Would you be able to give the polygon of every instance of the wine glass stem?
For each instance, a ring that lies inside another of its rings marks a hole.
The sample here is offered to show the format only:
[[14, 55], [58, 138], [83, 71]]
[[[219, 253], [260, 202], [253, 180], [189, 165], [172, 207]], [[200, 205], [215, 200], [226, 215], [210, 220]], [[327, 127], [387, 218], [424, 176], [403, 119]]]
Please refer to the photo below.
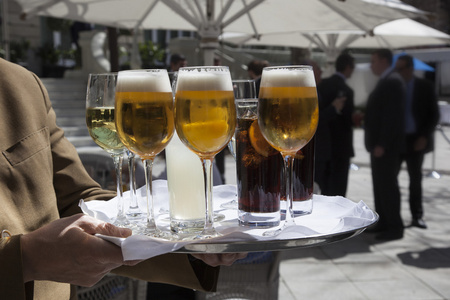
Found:
[[285, 226], [288, 226], [295, 225], [293, 209], [293, 167], [294, 157], [291, 155], [283, 155], [284, 165], [284, 173], [286, 177], [286, 211]]
[[117, 218], [119, 220], [121, 220], [125, 219], [124, 208], [123, 193], [122, 174], [123, 154], [116, 154], [112, 155], [114, 162], [116, 177], [117, 199], [118, 199], [117, 204], [118, 211]]
[[152, 157], [151, 159], [147, 159], [143, 160], [144, 167], [145, 171], [146, 186], [147, 206], [147, 229], [156, 230], [157, 230], [156, 223], [154, 217], [154, 205], [153, 201], [152, 184], [152, 173], [153, 163], [154, 159]]
[[135, 156], [133, 152], [129, 151], [128, 154], [128, 159], [129, 177], [130, 183], [129, 181], [130, 187], [130, 206], [129, 204], [130, 209], [137, 209], [138, 207], [136, 191], [136, 187], [135, 166]]
[[205, 188], [205, 202], [206, 206], [205, 223], [203, 234], [207, 235], [211, 235], [216, 233], [213, 225], [213, 218], [214, 218], [213, 214], [212, 191], [212, 174], [213, 158], [201, 158], [202, 162], [204, 178]]

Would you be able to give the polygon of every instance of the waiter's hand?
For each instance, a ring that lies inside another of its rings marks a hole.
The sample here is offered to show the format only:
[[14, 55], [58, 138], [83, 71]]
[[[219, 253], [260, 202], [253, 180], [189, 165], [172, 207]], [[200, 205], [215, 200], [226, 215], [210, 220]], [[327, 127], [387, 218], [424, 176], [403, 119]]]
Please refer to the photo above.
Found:
[[124, 261], [121, 248], [94, 235], [98, 233], [118, 237], [126, 237], [132, 234], [131, 229], [120, 228], [113, 225], [82, 214], [72, 216], [54, 221], [34, 231], [21, 236], [24, 282], [35, 280], [46, 280], [69, 283], [84, 286], [92, 286], [111, 270], [123, 265], [135, 265], [139, 261]]
[[190, 254], [194, 257], [201, 260], [205, 263], [213, 267], [221, 266], [222, 265], [227, 266], [231, 266], [236, 260], [244, 258], [247, 256], [247, 253], [226, 253], [222, 254]]

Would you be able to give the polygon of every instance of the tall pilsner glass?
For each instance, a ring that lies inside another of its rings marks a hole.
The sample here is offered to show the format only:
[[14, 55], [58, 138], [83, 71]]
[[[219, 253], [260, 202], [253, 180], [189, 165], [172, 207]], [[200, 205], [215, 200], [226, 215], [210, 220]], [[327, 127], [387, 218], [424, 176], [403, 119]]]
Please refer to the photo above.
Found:
[[191, 67], [181, 68], [178, 73], [178, 80], [175, 99], [176, 129], [180, 140], [191, 150], [198, 155], [202, 162], [205, 186], [205, 200], [206, 204], [205, 225], [203, 231], [197, 238], [209, 238], [221, 235], [214, 229], [213, 218], [212, 185], [212, 169], [214, 156], [226, 146], [234, 133], [236, 122], [236, 114], [231, 76], [228, 67], [216, 66], [212, 67]]
[[116, 90], [116, 123], [118, 135], [126, 147], [132, 152], [140, 156], [144, 164], [146, 183], [147, 207], [147, 222], [145, 228], [141, 233], [152, 236], [161, 236], [164, 234], [157, 228], [154, 216], [152, 188], [152, 167], [155, 156], [163, 150], [172, 137], [174, 130], [173, 97], [169, 78], [166, 70], [158, 69], [152, 70], [140, 70], [122, 71], [118, 73], [118, 78]]
[[118, 213], [116, 218], [114, 224], [118, 226], [125, 226], [129, 224], [124, 212], [123, 190], [122, 179], [122, 167], [125, 148], [121, 141], [117, 135], [115, 123], [115, 90], [117, 77], [117, 73], [105, 73], [101, 74], [89, 74], [86, 98], [86, 122], [88, 129], [90, 135], [97, 145], [110, 154], [114, 161], [115, 168], [118, 209]]
[[[318, 111], [318, 101], [315, 81], [313, 72], [311, 66], [284, 66], [282, 67], [268, 67], [263, 69], [261, 81], [258, 110], [258, 122], [261, 132], [270, 145], [280, 152], [284, 161], [284, 172], [286, 180], [286, 219], [283, 228], [288, 226], [295, 225], [293, 210], [293, 164], [296, 153], [306, 145], [311, 140], [315, 133], [317, 127], [319, 114]], [[279, 233], [279, 231], [268, 231], [265, 235], [274, 235]], [[311, 213], [312, 207], [306, 208], [305, 213]]]

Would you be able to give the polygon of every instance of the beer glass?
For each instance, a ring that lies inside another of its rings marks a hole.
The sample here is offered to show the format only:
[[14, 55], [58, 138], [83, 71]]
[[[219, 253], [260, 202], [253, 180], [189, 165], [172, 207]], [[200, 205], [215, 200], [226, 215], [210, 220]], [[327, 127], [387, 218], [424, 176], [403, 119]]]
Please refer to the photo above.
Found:
[[152, 186], [152, 167], [155, 156], [163, 150], [172, 137], [174, 129], [173, 102], [173, 96], [167, 71], [162, 69], [154, 69], [150, 70], [138, 70], [122, 71], [118, 73], [116, 92], [116, 123], [118, 135], [125, 147], [132, 152], [140, 156], [144, 164], [146, 183], [147, 209], [147, 222], [141, 233], [152, 236], [158, 237], [165, 235], [157, 228], [154, 216]]
[[[280, 152], [284, 161], [284, 169], [286, 192], [286, 218], [283, 228], [273, 231], [267, 231], [265, 235], [275, 235], [288, 226], [295, 225], [293, 210], [293, 164], [296, 153], [300, 150], [311, 140], [315, 133], [317, 127], [319, 114], [318, 111], [318, 101], [315, 81], [312, 67], [308, 66], [284, 66], [280, 67], [267, 67], [263, 69], [261, 81], [259, 105], [258, 106], [258, 123], [262, 134], [272, 147]], [[305, 207], [304, 214], [311, 213], [311, 207]]]
[[129, 205], [126, 211], [126, 215], [128, 219], [134, 222], [139, 221], [143, 218], [145, 218], [145, 214], [140, 208], [138, 202], [136, 190], [137, 189], [136, 182], [136, 158], [134, 153], [129, 150], [127, 150], [128, 165], [129, 175], [130, 199]]
[[228, 67], [219, 66], [191, 67], [179, 68], [175, 100], [175, 121], [177, 133], [181, 141], [201, 159], [203, 168], [204, 182], [205, 205], [206, 209], [204, 230], [196, 238], [209, 238], [221, 235], [214, 229], [212, 193], [212, 169], [214, 156], [226, 146], [234, 133], [236, 122], [236, 115], [231, 77]]
[[88, 80], [86, 99], [86, 122], [88, 129], [90, 135], [96, 144], [111, 155], [114, 161], [116, 178], [117, 202], [118, 213], [113, 225], [125, 227], [129, 224], [124, 212], [123, 190], [122, 179], [122, 172], [123, 156], [125, 151], [125, 147], [117, 135], [115, 120], [115, 93], [117, 73], [105, 73], [101, 74], [90, 74]]

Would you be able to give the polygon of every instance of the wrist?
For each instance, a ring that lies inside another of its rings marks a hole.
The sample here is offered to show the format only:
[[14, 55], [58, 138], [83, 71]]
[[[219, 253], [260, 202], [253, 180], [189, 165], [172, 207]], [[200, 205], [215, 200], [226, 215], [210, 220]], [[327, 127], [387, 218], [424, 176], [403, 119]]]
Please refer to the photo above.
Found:
[[34, 273], [35, 265], [32, 256], [33, 251], [37, 251], [37, 249], [33, 249], [29, 234], [25, 235], [21, 235], [20, 239], [21, 249], [22, 260], [23, 264], [22, 263], [22, 268], [24, 283], [29, 282], [34, 280]]

